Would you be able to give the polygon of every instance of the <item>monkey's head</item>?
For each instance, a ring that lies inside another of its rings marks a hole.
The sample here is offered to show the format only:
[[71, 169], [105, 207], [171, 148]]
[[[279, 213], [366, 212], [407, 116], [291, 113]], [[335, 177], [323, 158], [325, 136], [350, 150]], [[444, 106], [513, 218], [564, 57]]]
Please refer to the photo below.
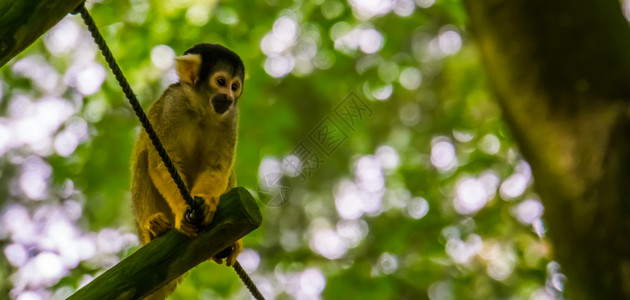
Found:
[[218, 44], [207, 44], [206, 43], [196, 45], [185, 52], [184, 55], [176, 58], [177, 70], [181, 83], [193, 85], [196, 91], [209, 100], [215, 113], [222, 115], [231, 110], [235, 110], [237, 102], [243, 91], [244, 75], [244, 67], [243, 63], [238, 55], [232, 51]]

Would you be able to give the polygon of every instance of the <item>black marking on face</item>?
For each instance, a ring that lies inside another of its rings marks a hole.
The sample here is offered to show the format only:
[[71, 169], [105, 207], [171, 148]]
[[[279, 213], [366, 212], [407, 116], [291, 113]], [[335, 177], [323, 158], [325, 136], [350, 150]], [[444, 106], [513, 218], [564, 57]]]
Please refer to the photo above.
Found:
[[216, 113], [221, 114], [225, 113], [230, 107], [232, 105], [234, 101], [232, 98], [225, 94], [216, 94], [211, 100], [213, 108]]

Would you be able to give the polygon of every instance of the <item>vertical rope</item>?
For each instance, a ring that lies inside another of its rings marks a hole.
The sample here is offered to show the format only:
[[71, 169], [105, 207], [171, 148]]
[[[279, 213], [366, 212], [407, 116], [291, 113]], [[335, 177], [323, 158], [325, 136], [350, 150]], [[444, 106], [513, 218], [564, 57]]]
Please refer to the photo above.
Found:
[[193, 200], [188, 191], [185, 184], [182, 179], [171, 160], [147, 117], [129, 84], [122, 72], [111, 52], [95, 24], [95, 23], [82, 2], [78, 9], [83, 20], [87, 26], [95, 42], [98, 46], [108, 65], [129, 101], [134, 111], [152, 142], [159, 155], [177, 186], [183, 198], [188, 205], [192, 207]]
[[[83, 2], [71, 13], [75, 14], [80, 13], [81, 17], [88, 28], [95, 42], [98, 46], [101, 52], [128, 100], [155, 148], [178, 188], [182, 196], [191, 209], [187, 214], [186, 218], [193, 223], [198, 223], [203, 216], [201, 207], [204, 203], [202, 198], [191, 196], [178, 172], [167, 153], [141, 106], [129, 84], [122, 72], [91, 16], [85, 7]], [[260, 300], [264, 300], [264, 298], [248, 275], [237, 261], [235, 261], [233, 267], [239, 277], [255, 299]]]

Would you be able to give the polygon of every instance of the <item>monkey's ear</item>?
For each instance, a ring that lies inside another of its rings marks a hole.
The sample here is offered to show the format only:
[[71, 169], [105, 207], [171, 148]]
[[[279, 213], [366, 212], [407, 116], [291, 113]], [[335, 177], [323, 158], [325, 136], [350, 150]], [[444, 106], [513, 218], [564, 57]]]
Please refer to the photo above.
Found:
[[200, 55], [196, 54], [187, 54], [187, 55], [176, 57], [176, 69], [181, 82], [187, 82], [192, 84], [196, 83], [199, 77], [199, 70], [201, 63], [201, 59]]

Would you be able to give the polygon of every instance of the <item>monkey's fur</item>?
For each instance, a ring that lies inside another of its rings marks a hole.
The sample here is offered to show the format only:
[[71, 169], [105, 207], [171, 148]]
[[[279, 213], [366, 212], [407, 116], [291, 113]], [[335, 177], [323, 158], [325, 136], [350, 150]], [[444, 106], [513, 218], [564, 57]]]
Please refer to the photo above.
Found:
[[[201, 196], [205, 201], [204, 219], [200, 226], [208, 225], [212, 221], [220, 196], [235, 185], [233, 167], [238, 125], [238, 111], [237, 104], [243, 90], [244, 66], [238, 55], [223, 46], [210, 44], [199, 44], [188, 50], [181, 56], [176, 58], [177, 72], [180, 78], [179, 82], [171, 85], [149, 110], [148, 117], [163, 145], [190, 192], [192, 196]], [[186, 221], [184, 217], [188, 207], [147, 135], [143, 130], [137, 142], [134, 156], [132, 190], [132, 208], [139, 231], [140, 242], [144, 245], [173, 227], [191, 237], [195, 237], [198, 231], [197, 226]], [[174, 290], [177, 280], [157, 291], [147, 298], [163, 299]], [[233, 247], [226, 261], [226, 265], [232, 265], [242, 248], [240, 239]], [[219, 264], [223, 261], [219, 258], [214, 258]]]

